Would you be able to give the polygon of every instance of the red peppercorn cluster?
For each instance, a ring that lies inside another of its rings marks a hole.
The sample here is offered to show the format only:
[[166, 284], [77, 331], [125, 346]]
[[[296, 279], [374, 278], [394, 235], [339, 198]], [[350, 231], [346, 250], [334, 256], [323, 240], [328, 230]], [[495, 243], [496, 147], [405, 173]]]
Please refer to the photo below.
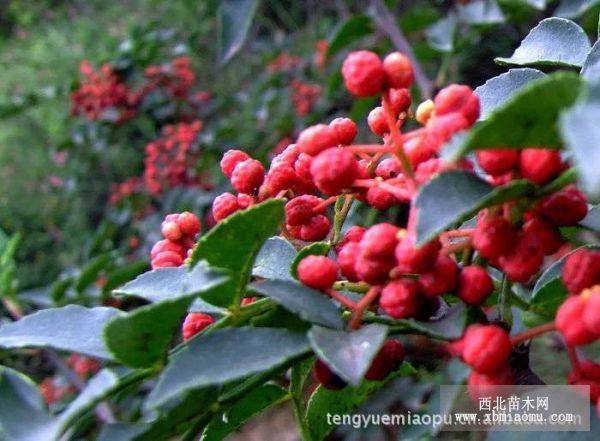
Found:
[[73, 354], [67, 359], [67, 363], [75, 372], [81, 379], [85, 379], [89, 376], [99, 371], [101, 366], [98, 360], [90, 357], [82, 356], [77, 354]]
[[297, 56], [291, 55], [285, 52], [283, 52], [274, 59], [267, 64], [266, 69], [267, 72], [272, 74], [274, 73], [291, 71], [302, 63], [303, 59]]
[[140, 177], [132, 177], [121, 183], [117, 184], [112, 184], [111, 193], [109, 197], [109, 204], [113, 205], [117, 205], [123, 200], [128, 198], [135, 194], [143, 193], [146, 188], [145, 185], [144, 179]]
[[600, 285], [596, 285], [590, 288], [585, 289], [578, 295], [571, 296], [561, 305], [556, 314], [555, 323], [557, 328], [562, 334], [568, 346], [574, 346], [585, 345], [600, 339]]
[[198, 160], [197, 141], [198, 134], [202, 128], [201, 120], [190, 123], [181, 123], [174, 125], [168, 125], [164, 127], [162, 136], [156, 140], [149, 143], [146, 147], [144, 178], [145, 184], [150, 193], [154, 195], [160, 194], [166, 189], [181, 185], [186, 186], [197, 185], [201, 183], [202, 177], [197, 174], [194, 167]]
[[292, 93], [291, 98], [297, 116], [302, 117], [308, 115], [322, 94], [322, 89], [320, 86], [303, 82], [295, 78], [290, 85]]
[[184, 341], [188, 340], [205, 329], [213, 323], [214, 323], [214, 319], [210, 315], [203, 313], [188, 313], [183, 323], [182, 328], [182, 333]]
[[80, 65], [80, 71], [82, 78], [80, 85], [71, 95], [72, 106], [71, 111], [72, 115], [84, 116], [90, 120], [104, 119], [120, 123], [134, 116], [136, 111], [132, 92], [116, 73], [110, 64], [103, 64], [98, 71], [94, 70], [88, 60], [83, 60]]
[[161, 225], [161, 232], [164, 239], [156, 243], [151, 250], [151, 264], [153, 269], [164, 267], [176, 267], [182, 265], [187, 257], [189, 250], [191, 250], [195, 243], [195, 239], [201, 229], [201, 224], [199, 220], [193, 213], [187, 212], [167, 215]]
[[169, 96], [175, 99], [188, 99], [196, 79], [196, 76], [191, 67], [191, 58], [184, 56], [173, 59], [170, 63], [159, 65], [152, 65], [145, 69], [145, 76], [148, 81], [138, 92], [139, 95], [143, 96], [158, 88], [165, 91]]

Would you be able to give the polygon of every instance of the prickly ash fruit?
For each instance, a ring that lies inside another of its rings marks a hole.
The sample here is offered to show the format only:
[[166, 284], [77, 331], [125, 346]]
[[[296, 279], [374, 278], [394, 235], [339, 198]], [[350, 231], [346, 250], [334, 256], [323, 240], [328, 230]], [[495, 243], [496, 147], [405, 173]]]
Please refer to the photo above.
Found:
[[300, 151], [309, 155], [315, 156], [325, 150], [335, 146], [339, 143], [337, 132], [335, 131], [329, 126], [322, 124], [317, 124], [303, 130], [298, 136], [297, 145]]
[[492, 279], [486, 270], [480, 266], [473, 265], [464, 267], [459, 275], [457, 293], [459, 298], [469, 305], [481, 305], [493, 291], [494, 287]]
[[401, 113], [408, 111], [411, 104], [411, 99], [410, 94], [408, 90], [404, 88], [396, 89], [393, 88], [389, 90], [389, 94], [390, 102], [393, 113], [397, 116]]
[[386, 83], [389, 87], [401, 89], [402, 88], [406, 89], [411, 85], [414, 79], [414, 74], [412, 64], [409, 58], [405, 55], [399, 52], [394, 52], [387, 55], [384, 59], [382, 64], [385, 75], [385, 79]]
[[336, 118], [329, 123], [330, 129], [334, 132], [337, 138], [338, 143], [343, 145], [347, 145], [351, 144], [354, 140], [357, 134], [357, 127], [355, 123], [351, 119], [347, 118]]
[[358, 162], [352, 153], [342, 148], [330, 148], [320, 153], [312, 162], [310, 170], [316, 185], [322, 192], [328, 195], [338, 195], [346, 189], [350, 188], [359, 173], [359, 166]]
[[500, 395], [500, 389], [496, 386], [510, 385], [514, 384], [514, 375], [509, 365], [507, 365], [502, 367], [495, 372], [490, 374], [482, 374], [475, 371], [471, 372], [468, 378], [468, 392], [470, 397], [473, 402], [478, 404], [482, 398], [489, 397], [495, 397]]
[[314, 366], [313, 371], [314, 376], [321, 385], [327, 389], [334, 390], [340, 390], [346, 387], [347, 383], [337, 375], [322, 361], [317, 359]]
[[400, 341], [393, 339], [389, 339], [384, 344], [374, 359], [371, 365], [365, 375], [365, 379], [372, 381], [381, 381], [388, 377], [388, 375], [399, 368], [404, 358], [405, 352], [403, 345]]
[[501, 256], [498, 261], [502, 269], [511, 281], [524, 283], [528, 281], [531, 277], [539, 271], [542, 265], [544, 256], [544, 250], [539, 238], [530, 233], [522, 231], [518, 235], [514, 248], [507, 253]]
[[312, 195], [303, 195], [292, 199], [285, 204], [286, 224], [293, 226], [300, 226], [309, 222], [313, 216], [322, 214], [326, 211], [324, 209], [316, 211], [316, 207], [324, 200]]
[[384, 84], [385, 76], [383, 65], [377, 54], [369, 51], [358, 51], [350, 53], [344, 61], [342, 67], [342, 74], [346, 88], [353, 94], [360, 97], [370, 96], [378, 94], [381, 90]]
[[582, 319], [585, 326], [589, 331], [600, 337], [600, 285], [597, 285], [584, 292], [581, 295], [588, 299], [587, 304]]
[[437, 116], [445, 115], [455, 113], [460, 113], [466, 118], [469, 124], [473, 124], [478, 119], [480, 107], [479, 100], [470, 87], [463, 85], [452, 84], [441, 90], [436, 96], [434, 100], [435, 108], [435, 112]]
[[216, 223], [226, 218], [240, 209], [238, 202], [238, 198], [232, 194], [226, 192], [216, 197], [213, 202], [212, 207], [212, 213]]
[[374, 134], [381, 136], [390, 131], [387, 121], [385, 113], [383, 107], [379, 106], [371, 110], [368, 116], [367, 120], [369, 127]]
[[522, 230], [539, 238], [545, 255], [551, 255], [558, 251], [565, 242], [558, 228], [546, 220], [536, 216], [533, 216], [523, 224]]
[[212, 324], [214, 320], [210, 315], [202, 313], [189, 313], [186, 317], [183, 324], [182, 329], [184, 341], [188, 340]]
[[518, 150], [512, 149], [495, 149], [491, 150], [484, 150], [478, 151], [476, 155], [478, 163], [485, 172], [493, 176], [500, 176], [510, 171], [515, 168], [518, 162], [519, 154]]
[[360, 241], [360, 245], [364, 256], [368, 258], [381, 259], [386, 259], [394, 255], [394, 251], [398, 242], [397, 236], [398, 232], [398, 228], [392, 224], [386, 223], [380, 223], [373, 226], [366, 230]]
[[563, 336], [567, 345], [572, 346], [586, 345], [594, 341], [599, 336], [588, 329], [585, 324], [581, 319], [587, 307], [587, 298], [583, 296], [577, 295], [568, 298], [559, 308], [556, 315], [555, 322], [557, 328]]
[[558, 151], [546, 149], [529, 148], [521, 151], [519, 158], [519, 169], [522, 176], [539, 185], [543, 185], [558, 175], [564, 168], [564, 164]]
[[560, 226], [570, 226], [575, 225], [587, 215], [588, 210], [587, 203], [587, 199], [583, 193], [572, 184], [544, 198], [540, 203], [540, 207], [542, 214], [554, 224]]
[[220, 166], [223, 173], [227, 178], [231, 178], [231, 176], [236, 165], [250, 158], [245, 152], [238, 150], [232, 150], [227, 150], [223, 156], [220, 163]]
[[353, 282], [357, 282], [359, 278], [355, 269], [355, 265], [357, 256], [360, 251], [360, 245], [356, 242], [348, 242], [339, 250], [338, 255], [338, 264], [342, 273], [349, 281]]
[[448, 256], [443, 254], [439, 254], [433, 267], [428, 271], [422, 273], [419, 279], [419, 283], [423, 294], [427, 297], [435, 297], [452, 291], [456, 285], [458, 272], [458, 268], [455, 262]]
[[195, 236], [199, 233], [201, 229], [201, 225], [200, 221], [197, 216], [187, 211], [179, 214], [178, 223], [179, 228], [183, 235], [191, 237]]
[[259, 161], [252, 159], [248, 159], [237, 164], [234, 168], [231, 177], [231, 183], [234, 189], [239, 192], [242, 193], [252, 194], [263, 183], [265, 170], [263, 166]]
[[340, 251], [342, 247], [351, 242], [356, 242], [356, 243], [360, 242], [366, 231], [366, 228], [356, 225], [354, 225], [347, 230], [341, 240], [336, 246], [336, 251]]
[[414, 246], [414, 234], [407, 234], [398, 244], [395, 250], [395, 255], [398, 265], [403, 272], [412, 273], [422, 273], [433, 266], [438, 256], [441, 246], [439, 240], [435, 239], [419, 247]]
[[479, 373], [484, 374], [493, 374], [506, 364], [510, 355], [512, 348], [509, 336], [506, 330], [496, 325], [470, 325], [465, 332], [462, 341], [462, 357], [466, 364]]
[[600, 251], [581, 248], [568, 256], [565, 260], [562, 272], [563, 282], [571, 294], [578, 294], [585, 289], [600, 283]]
[[419, 292], [419, 285], [416, 280], [408, 279], [399, 279], [388, 283], [382, 291], [379, 303], [386, 314], [395, 319], [401, 319], [414, 316], [419, 310], [422, 303], [422, 299]]
[[578, 368], [574, 368], [568, 375], [568, 384], [575, 385], [590, 386], [590, 399], [593, 403], [600, 399], [600, 365], [591, 360], [580, 360]]
[[328, 257], [312, 255], [302, 259], [298, 266], [298, 279], [304, 284], [314, 289], [324, 291], [332, 287], [332, 286], [337, 279], [338, 265]]
[[473, 244], [475, 249], [486, 259], [494, 260], [506, 253], [511, 249], [516, 241], [516, 231], [512, 224], [502, 217], [485, 214], [479, 217], [473, 236]]

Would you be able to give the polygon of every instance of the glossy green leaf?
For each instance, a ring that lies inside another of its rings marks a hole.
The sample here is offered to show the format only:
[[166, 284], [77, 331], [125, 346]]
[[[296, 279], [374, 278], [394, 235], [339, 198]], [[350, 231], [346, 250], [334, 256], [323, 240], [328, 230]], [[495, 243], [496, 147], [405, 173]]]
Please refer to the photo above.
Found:
[[313, 349], [319, 358], [341, 377], [356, 387], [363, 381], [364, 375], [370, 366], [373, 359], [385, 341], [389, 329], [384, 325], [374, 324], [364, 326], [358, 330], [349, 332], [333, 330], [316, 326], [311, 329], [308, 335]]
[[217, 306], [227, 307], [240, 302], [249, 279], [254, 260], [267, 239], [275, 234], [278, 226], [284, 217], [284, 201], [279, 199], [273, 199], [238, 212], [224, 220], [200, 238], [192, 253], [192, 265], [196, 264], [199, 260], [204, 259], [212, 266], [229, 270], [232, 275], [231, 283], [219, 293], [217, 298], [204, 298]]
[[592, 200], [600, 200], [600, 176], [598, 172], [600, 165], [600, 149], [597, 148], [600, 142], [600, 127], [597, 122], [600, 117], [600, 101], [591, 101], [577, 104], [563, 113], [560, 119], [560, 128], [566, 144], [573, 154], [573, 159], [577, 169], [581, 186]]
[[276, 236], [267, 240], [256, 257], [252, 271], [253, 276], [269, 279], [292, 279], [289, 269], [297, 254], [296, 250], [290, 242], [283, 238]]
[[266, 280], [266, 281], [254, 283], [250, 286], [253, 290], [263, 295], [274, 299], [282, 306], [289, 311], [297, 315], [304, 320], [309, 322], [336, 329], [341, 329], [344, 324], [342, 320], [341, 313], [331, 299], [322, 293], [295, 282], [280, 280]]
[[115, 308], [102, 307], [88, 308], [76, 305], [70, 305], [60, 308], [45, 309], [25, 317], [18, 321], [0, 326], [0, 348], [11, 349], [35, 347], [45, 347], [72, 352], [80, 353], [94, 357], [110, 360], [114, 359], [102, 339], [103, 328], [111, 320], [126, 315]]
[[555, 10], [554, 14], [559, 17], [571, 18], [575, 18], [579, 17], [585, 13], [593, 7], [600, 3], [600, 0], [560, 0], [559, 7]]
[[290, 267], [289, 266], [289, 271], [294, 279], [297, 279], [298, 277], [297, 271], [299, 263], [306, 257], [310, 255], [324, 256], [327, 255], [331, 247], [329, 243], [325, 242], [314, 242], [301, 249], [297, 254]]
[[531, 66], [556, 66], [581, 68], [591, 47], [588, 37], [580, 26], [569, 20], [563, 18], [551, 17], [543, 20], [529, 32], [510, 58], [499, 57], [494, 60], [499, 64], [506, 65]]
[[332, 33], [331, 37], [329, 39], [329, 44], [327, 53], [327, 57], [331, 57], [352, 43], [374, 32], [374, 25], [372, 20], [370, 17], [363, 15], [355, 15], [339, 25]]
[[221, 62], [225, 63], [231, 59], [242, 47], [246, 39], [255, 15], [260, 4], [259, 0], [220, 0], [217, 15], [217, 26], [219, 55]]
[[422, 188], [416, 198], [415, 205], [418, 211], [417, 232], [417, 242], [421, 244], [426, 242], [448, 228], [466, 221], [475, 215], [481, 209], [507, 201], [517, 199], [533, 193], [534, 187], [531, 183], [525, 180], [518, 180], [501, 187], [494, 187], [468, 171], [449, 171], [438, 175]]
[[398, 370], [390, 375], [383, 381], [365, 381], [357, 388], [349, 386], [339, 391], [332, 391], [319, 386], [312, 395], [308, 404], [307, 415], [307, 421], [312, 441], [318, 441], [323, 440], [335, 427], [327, 418], [327, 414], [334, 415], [343, 415], [350, 414], [369, 398], [373, 394], [384, 386], [391, 380], [399, 376], [407, 376], [416, 373], [415, 369], [409, 364], [404, 362]]
[[538, 70], [529, 68], [520, 68], [516, 69], [512, 69], [502, 74], [487, 80], [485, 84], [476, 88], [475, 91], [480, 100], [480, 119], [485, 119], [490, 115], [492, 111], [503, 104], [512, 97], [515, 92], [531, 81], [543, 77], [544, 73]]
[[105, 342], [112, 353], [122, 364], [134, 367], [147, 367], [163, 360], [165, 356], [174, 333], [178, 330], [185, 315], [195, 298], [199, 296], [215, 298], [228, 282], [228, 278], [220, 271], [211, 270], [205, 263], [200, 263], [190, 270], [185, 267], [175, 268], [164, 268], [145, 273], [119, 290], [120, 294], [135, 295], [156, 303], [140, 307], [125, 315], [119, 316], [108, 323], [104, 331]]
[[563, 143], [559, 132], [558, 121], [560, 112], [569, 107], [575, 102], [579, 95], [583, 84], [581, 78], [577, 75], [569, 73], [559, 72], [530, 82], [519, 90], [508, 100], [496, 109], [472, 129], [461, 144], [453, 152], [452, 158], [461, 157], [473, 150], [499, 148], [525, 148], [535, 146], [550, 148], [557, 148]]
[[457, 4], [458, 17], [460, 21], [475, 25], [486, 25], [502, 23], [505, 21], [505, 16], [495, 0], [473, 0], [465, 4]]
[[147, 399], [147, 406], [152, 408], [158, 406], [188, 390], [223, 384], [274, 368], [282, 366], [309, 351], [309, 343], [304, 335], [281, 329], [241, 327], [222, 329], [202, 335], [189, 341], [186, 346], [171, 357], [169, 363], [160, 376], [156, 386]]
[[268, 384], [260, 387], [252, 391], [237, 403], [224, 414], [216, 417], [209, 423], [202, 434], [201, 441], [220, 441], [226, 438], [226, 436], [235, 431], [243, 424], [252, 417], [262, 412], [271, 406], [281, 402], [286, 398], [287, 394], [286, 390], [276, 385]]

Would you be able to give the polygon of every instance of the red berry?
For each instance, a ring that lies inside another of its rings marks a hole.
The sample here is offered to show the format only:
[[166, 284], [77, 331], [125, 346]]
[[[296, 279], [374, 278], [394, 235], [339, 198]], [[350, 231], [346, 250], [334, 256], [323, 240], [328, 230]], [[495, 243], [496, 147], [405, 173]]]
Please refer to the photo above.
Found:
[[564, 239], [563, 239], [559, 229], [545, 220], [538, 217], [532, 217], [524, 223], [522, 228], [524, 232], [529, 233], [539, 238], [542, 245], [544, 254], [549, 255], [556, 253], [564, 243]]
[[[600, 336], [600, 286], [596, 286], [591, 288], [587, 295], [589, 295], [584, 313], [582, 319], [585, 326], [588, 331], [595, 334], [596, 336]], [[586, 291], [584, 291], [584, 296], [586, 295]]]
[[364, 256], [368, 258], [383, 259], [388, 259], [394, 255], [394, 251], [398, 242], [398, 228], [392, 224], [386, 223], [381, 223], [373, 226], [366, 230], [360, 242], [361, 249]]
[[356, 225], [354, 225], [347, 230], [341, 240], [337, 245], [340, 249], [346, 244], [352, 242], [360, 242], [366, 231], [366, 228]]
[[390, 87], [395, 88], [409, 88], [414, 79], [414, 74], [412, 64], [409, 58], [405, 55], [399, 52], [393, 52], [386, 56], [383, 61], [383, 68], [385, 75], [386, 84]]
[[502, 217], [485, 214], [479, 217], [473, 236], [473, 246], [483, 257], [492, 261], [511, 250], [516, 240], [516, 231], [513, 225]]
[[165, 239], [155, 243], [151, 250], [151, 257], [152, 259], [161, 253], [169, 251], [178, 255], [184, 255], [185, 251], [180, 243], [175, 242]]
[[368, 51], [359, 51], [350, 53], [344, 61], [342, 67], [342, 73], [346, 88], [353, 94], [360, 97], [370, 96], [375, 95], [380, 92], [383, 86], [385, 78], [385, 74], [381, 60], [375, 53]]
[[171, 221], [166, 221], [161, 224], [161, 232], [163, 236], [168, 240], [175, 242], [182, 238], [182, 232], [177, 222]]
[[408, 90], [404, 88], [398, 89], [389, 89], [389, 96], [392, 110], [396, 116], [403, 112], [407, 112], [411, 104], [411, 99], [410, 94]]
[[443, 254], [439, 254], [435, 263], [432, 269], [422, 274], [419, 279], [419, 283], [423, 294], [428, 297], [433, 297], [450, 292], [455, 288], [457, 280], [458, 268], [455, 262], [449, 257]]
[[186, 211], [180, 214], [178, 220], [178, 225], [182, 233], [187, 236], [194, 237], [199, 233], [201, 229], [201, 225], [200, 221], [197, 216], [192, 213]]
[[347, 383], [337, 375], [331, 371], [331, 369], [322, 361], [317, 359], [314, 366], [313, 371], [315, 377], [320, 384], [327, 389], [332, 390], [340, 390], [346, 387]]
[[317, 187], [324, 193], [328, 195], [337, 195], [351, 187], [359, 172], [359, 164], [354, 155], [350, 152], [341, 148], [331, 148], [322, 152], [312, 161], [311, 168], [311, 173]]
[[570, 372], [568, 376], [568, 384], [576, 385], [590, 386], [590, 399], [593, 403], [600, 399], [600, 365], [591, 360], [580, 360], [577, 367]]
[[563, 281], [568, 290], [572, 294], [578, 294], [585, 289], [600, 283], [600, 251], [591, 250], [585, 248], [581, 248], [569, 255], [565, 260], [562, 272]]
[[574, 185], [570, 185], [546, 197], [540, 203], [541, 213], [554, 224], [560, 226], [570, 226], [575, 225], [584, 218], [586, 217], [588, 211], [587, 200], [586, 196]]
[[521, 151], [519, 158], [519, 169], [522, 176], [539, 185], [545, 184], [561, 173], [564, 168], [564, 164], [558, 151], [546, 149], [529, 148]]
[[351, 144], [354, 140], [357, 134], [357, 127], [355, 123], [349, 118], [336, 118], [329, 123], [329, 127], [335, 134], [337, 138], [338, 144], [347, 145]]
[[572, 346], [586, 345], [594, 341], [598, 336], [587, 329], [584, 323], [581, 319], [586, 309], [587, 303], [586, 298], [578, 295], [567, 298], [563, 304], [559, 308], [556, 315], [555, 322], [557, 328], [563, 336], [567, 345]]
[[237, 164], [234, 169], [231, 178], [231, 183], [234, 189], [241, 193], [251, 194], [263, 183], [265, 170], [263, 166], [259, 161], [252, 159], [248, 159]]
[[238, 150], [232, 150], [227, 150], [223, 156], [220, 163], [220, 166], [223, 173], [227, 178], [231, 178], [231, 176], [236, 165], [250, 158], [245, 152]]
[[366, 197], [366, 201], [369, 205], [378, 210], [385, 210], [391, 207], [397, 200], [390, 192], [381, 188], [377, 186], [373, 186], [367, 190]]
[[499, 258], [499, 265], [511, 281], [525, 283], [535, 274], [539, 271], [542, 265], [544, 256], [544, 250], [539, 238], [528, 232], [522, 231], [517, 237], [516, 243], [510, 251]]
[[480, 107], [479, 100], [470, 87], [463, 85], [452, 84], [441, 90], [436, 96], [434, 101], [435, 107], [435, 112], [436, 116], [446, 115], [453, 113], [459, 113], [463, 115], [471, 126], [478, 118]]
[[285, 204], [286, 224], [293, 226], [300, 226], [309, 222], [313, 216], [324, 213], [325, 209], [315, 212], [314, 208], [324, 201], [316, 196], [308, 195], [303, 195], [292, 199]]
[[298, 266], [298, 279], [304, 284], [316, 290], [324, 291], [332, 287], [332, 286], [337, 279], [338, 268], [337, 264], [327, 257], [323, 256], [310, 255], [301, 260]]
[[186, 317], [183, 324], [182, 328], [183, 338], [185, 342], [212, 324], [214, 320], [210, 315], [202, 313], [189, 313]]
[[266, 178], [266, 187], [269, 194], [274, 196], [278, 194], [280, 191], [293, 189], [296, 185], [298, 179], [295, 170], [291, 165], [285, 164], [280, 164], [275, 167], [271, 167]]
[[155, 257], [151, 259], [151, 265], [152, 269], [170, 267], [177, 267], [183, 264], [184, 257], [182, 255], [169, 251], [163, 251], [165, 252], [158, 253]]
[[493, 176], [500, 176], [510, 171], [516, 167], [519, 157], [519, 152], [515, 149], [494, 149], [492, 150], [481, 150], [476, 153], [477, 160], [482, 169], [487, 173]]
[[463, 339], [462, 357], [466, 364], [479, 373], [484, 374], [492, 374], [498, 371], [501, 367], [505, 366], [512, 350], [510, 338], [506, 330], [496, 325], [470, 325], [465, 332]]
[[386, 158], [378, 164], [375, 172], [377, 176], [382, 178], [386, 180], [394, 178], [401, 174], [403, 169], [401, 163], [395, 158]]
[[238, 198], [230, 193], [226, 192], [216, 197], [213, 202], [212, 207], [212, 213], [214, 218], [217, 223], [234, 213], [240, 209], [238, 202]]
[[359, 278], [355, 270], [355, 263], [357, 259], [358, 254], [360, 251], [360, 245], [356, 242], [349, 242], [343, 246], [338, 253], [338, 262], [340, 269], [342, 273], [349, 281], [353, 282], [357, 282]]
[[358, 277], [358, 279], [370, 284], [375, 285], [381, 284], [385, 282], [389, 279], [389, 273], [393, 267], [393, 262], [389, 259], [384, 259], [384, 260], [365, 257], [361, 251], [356, 259], [354, 268]]
[[417, 281], [410, 279], [398, 279], [387, 284], [381, 293], [379, 304], [386, 314], [395, 319], [401, 319], [414, 316], [419, 310], [422, 303], [422, 299], [419, 294], [419, 285]]
[[318, 215], [312, 217], [309, 222], [305, 224], [300, 227], [300, 239], [306, 241], [312, 242], [322, 240], [326, 237], [330, 230], [331, 225], [329, 220], [326, 216], [322, 215]]
[[303, 130], [298, 136], [297, 145], [300, 151], [309, 155], [315, 156], [325, 150], [335, 146], [338, 144], [338, 139], [337, 134], [333, 129], [326, 125], [322, 124], [317, 124]]
[[239, 209], [243, 210], [248, 208], [254, 204], [254, 199], [252, 196], [241, 193], [240, 192], [237, 196], [237, 201], [239, 208]]
[[388, 375], [398, 369], [402, 363], [405, 353], [404, 347], [400, 341], [394, 339], [390, 339], [385, 342], [380, 350], [373, 360], [368, 370], [365, 375], [365, 379], [372, 381], [382, 381], [388, 377]]
[[310, 167], [312, 163], [313, 157], [305, 153], [299, 153], [298, 157], [294, 163], [294, 168], [297, 175], [299, 177], [306, 180], [312, 180], [312, 176], [310, 172]]
[[510, 385], [514, 384], [514, 374], [509, 366], [505, 366], [490, 374], [482, 374], [475, 371], [471, 372], [468, 378], [468, 392], [471, 399], [474, 403], [479, 404], [481, 399], [492, 397], [493, 398], [501, 395], [501, 389], [496, 386]]
[[401, 271], [407, 273], [421, 273], [429, 269], [434, 265], [441, 247], [439, 240], [435, 239], [418, 247], [414, 246], [414, 234], [407, 234], [400, 242], [396, 248], [395, 255], [398, 265]]
[[480, 266], [472, 265], [463, 268], [459, 276], [457, 293], [459, 298], [469, 305], [474, 305], [476, 306], [482, 304], [493, 291], [494, 287], [492, 279], [486, 270]]
[[368, 123], [369, 127], [373, 133], [379, 136], [383, 136], [385, 133], [389, 132], [389, 128], [386, 117], [383, 107], [379, 106], [371, 110], [368, 116]]

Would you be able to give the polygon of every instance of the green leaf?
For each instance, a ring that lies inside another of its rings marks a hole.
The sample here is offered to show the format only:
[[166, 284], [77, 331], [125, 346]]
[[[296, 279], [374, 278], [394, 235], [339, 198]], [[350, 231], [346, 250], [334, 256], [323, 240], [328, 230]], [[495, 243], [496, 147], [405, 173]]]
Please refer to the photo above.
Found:
[[581, 91], [582, 81], [579, 76], [570, 73], [558, 72], [530, 82], [519, 90], [507, 101], [496, 109], [483, 121], [477, 124], [469, 133], [462, 144], [453, 153], [453, 158], [461, 157], [473, 150], [500, 148], [525, 148], [535, 146], [547, 148], [557, 148], [562, 144], [558, 129], [558, 118], [561, 111], [569, 107], [575, 102]]
[[329, 39], [329, 44], [327, 54], [328, 59], [352, 43], [374, 32], [374, 25], [372, 20], [370, 17], [363, 15], [354, 15], [334, 29]]
[[573, 159], [577, 169], [581, 186], [584, 191], [594, 200], [600, 199], [600, 173], [598, 173], [600, 165], [600, 151], [597, 147], [600, 142], [600, 127], [598, 124], [598, 118], [600, 118], [600, 102], [584, 102], [574, 106], [563, 113], [560, 119], [560, 128], [566, 144], [573, 154]]
[[103, 327], [112, 319], [126, 315], [115, 308], [102, 307], [88, 308], [76, 305], [69, 305], [61, 308], [46, 309], [24, 317], [18, 321], [3, 325], [0, 329], [0, 347], [10, 349], [36, 347], [45, 347], [72, 352], [80, 353], [94, 357], [110, 360], [114, 359], [102, 339]]
[[590, 9], [595, 6], [600, 2], [599, 0], [561, 0], [559, 7], [555, 10], [554, 15], [561, 17], [570, 18], [575, 18], [579, 17], [585, 13]]
[[309, 344], [304, 335], [281, 329], [240, 327], [216, 330], [193, 339], [181, 350], [172, 356], [169, 363], [160, 375], [157, 385], [147, 398], [147, 406], [153, 408], [162, 404], [188, 390], [214, 385], [220, 385], [281, 366], [309, 352]]
[[495, 59], [498, 64], [505, 65], [530, 66], [556, 66], [581, 68], [591, 47], [589, 40], [583, 29], [575, 23], [567, 19], [552, 17], [543, 20], [531, 30], [510, 58], [504, 58], [500, 57]]
[[327, 255], [331, 247], [329, 243], [325, 242], [314, 242], [300, 250], [297, 254], [290, 267], [289, 266], [289, 271], [294, 279], [298, 279], [297, 269], [300, 262], [306, 257], [310, 255], [324, 256]]
[[260, 387], [254, 390], [247, 395], [224, 414], [214, 418], [207, 426], [202, 434], [201, 441], [219, 441], [225, 439], [227, 435], [237, 430], [243, 424], [252, 417], [262, 412], [268, 408], [283, 401], [287, 396], [286, 390], [276, 385], [268, 384]]
[[119, 286], [131, 280], [147, 270], [149, 266], [147, 261], [140, 260], [122, 266], [110, 272], [106, 276], [106, 282], [102, 289], [104, 293], [108, 293]]
[[448, 16], [438, 21], [426, 29], [426, 33], [427, 41], [430, 46], [442, 52], [452, 52], [454, 48], [455, 33], [457, 28], [457, 17], [453, 14], [449, 14]]
[[585, 61], [581, 70], [581, 75], [586, 79], [591, 81], [600, 79], [600, 41], [597, 41], [592, 47]]
[[538, 70], [529, 68], [521, 68], [517, 69], [512, 69], [505, 73], [490, 79], [484, 84], [476, 88], [475, 91], [480, 100], [481, 112], [480, 119], [485, 119], [490, 115], [493, 110], [502, 105], [513, 96], [516, 91], [524, 86], [531, 81], [543, 77], [544, 73]]
[[459, 20], [463, 22], [475, 25], [485, 25], [501, 23], [505, 22], [505, 16], [495, 0], [473, 0], [465, 4], [457, 4], [458, 16]]
[[517, 180], [500, 187], [494, 187], [470, 172], [464, 171], [449, 171], [438, 175], [423, 187], [419, 192], [415, 201], [415, 206], [418, 211], [417, 230], [417, 244], [423, 244], [448, 228], [466, 221], [475, 215], [481, 209], [508, 201], [518, 199], [532, 193], [535, 187], [529, 182], [525, 180]]
[[150, 366], [164, 359], [174, 333], [179, 329], [182, 320], [195, 298], [199, 295], [214, 298], [227, 284], [228, 279], [220, 272], [210, 269], [202, 262], [189, 271], [185, 267], [175, 268], [162, 268], [143, 274], [119, 290], [121, 294], [138, 296], [155, 303], [141, 307], [125, 315], [119, 316], [108, 323], [104, 330], [104, 337], [108, 348], [121, 363], [134, 367], [145, 367]]
[[255, 15], [260, 4], [259, 0], [220, 0], [217, 12], [217, 25], [219, 56], [222, 63], [229, 61], [242, 47], [246, 39]]
[[0, 365], [0, 437], [6, 441], [47, 441], [51, 439], [47, 432], [54, 422], [53, 418], [46, 412], [44, 401], [36, 385], [24, 375], [16, 371]]
[[290, 242], [283, 238], [276, 236], [267, 240], [261, 249], [256, 258], [252, 272], [252, 276], [268, 279], [286, 279], [291, 280], [290, 271], [290, 267], [297, 253], [296, 250]]
[[593, 231], [600, 232], [600, 205], [597, 205], [589, 209], [587, 216], [580, 222], [580, 225]]
[[219, 223], [198, 241], [192, 253], [192, 265], [196, 264], [200, 259], [205, 259], [212, 266], [230, 270], [233, 277], [226, 290], [224, 288], [217, 299], [210, 299], [210, 302], [218, 306], [227, 307], [233, 305], [239, 305], [244, 290], [250, 278], [250, 274], [254, 261], [264, 242], [275, 233], [278, 226], [284, 217], [284, 201], [279, 199], [273, 199], [238, 212]]
[[385, 325], [371, 324], [362, 327], [358, 330], [349, 332], [333, 330], [316, 326], [311, 329], [308, 335], [312, 346], [317, 356], [342, 378], [356, 387], [361, 383], [375, 356], [385, 341], [388, 329]]
[[399, 376], [407, 376], [416, 373], [415, 369], [409, 364], [404, 362], [398, 370], [388, 376], [388, 378], [382, 381], [364, 381], [357, 389], [349, 386], [339, 391], [332, 391], [320, 386], [315, 391], [312, 395], [308, 404], [307, 415], [307, 420], [311, 435], [312, 441], [319, 441], [324, 439], [335, 427], [327, 418], [327, 414], [334, 415], [343, 415], [350, 414], [363, 403], [373, 394], [391, 380]]
[[282, 280], [269, 280], [261, 282], [253, 283], [251, 289], [263, 295], [274, 299], [286, 309], [291, 312], [297, 315], [304, 320], [324, 326], [336, 329], [340, 329], [344, 326], [340, 311], [330, 299], [326, 295], [295, 282]]

